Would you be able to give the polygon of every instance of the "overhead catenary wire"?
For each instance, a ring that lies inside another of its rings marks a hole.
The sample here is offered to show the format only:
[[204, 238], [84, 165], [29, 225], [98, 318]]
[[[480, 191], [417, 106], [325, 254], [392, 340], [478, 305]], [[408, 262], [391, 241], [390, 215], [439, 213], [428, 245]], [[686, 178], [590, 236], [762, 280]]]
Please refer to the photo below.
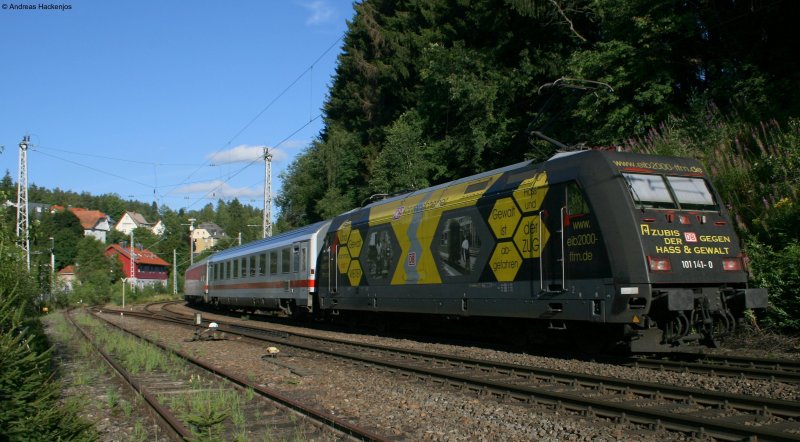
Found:
[[[226, 148], [252, 125], [269, 109], [308, 73], [313, 71], [313, 67], [320, 62], [325, 55], [326, 55], [344, 38], [345, 34], [342, 34], [330, 45], [312, 62], [310, 66], [303, 71], [287, 86], [253, 117], [227, 141], [224, 145], [209, 156], [211, 158], [220, 153]], [[191, 179], [197, 172], [210, 163], [210, 158], [187, 176], [184, 181]], [[169, 191], [162, 196], [168, 196], [172, 191]], [[316, 119], [309, 118], [309, 123]], [[175, 188], [184, 185], [179, 183]]]

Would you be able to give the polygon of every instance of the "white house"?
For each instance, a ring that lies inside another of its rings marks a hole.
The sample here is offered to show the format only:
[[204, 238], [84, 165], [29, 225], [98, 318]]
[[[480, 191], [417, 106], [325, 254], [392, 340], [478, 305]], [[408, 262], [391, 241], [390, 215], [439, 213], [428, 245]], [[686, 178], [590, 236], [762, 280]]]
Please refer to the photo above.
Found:
[[116, 225], [115, 230], [122, 232], [128, 235], [136, 228], [145, 228], [152, 231], [155, 234], [160, 236], [164, 232], [165, 228], [161, 220], [155, 223], [148, 222], [141, 214], [134, 212], [128, 212], [126, 211]]

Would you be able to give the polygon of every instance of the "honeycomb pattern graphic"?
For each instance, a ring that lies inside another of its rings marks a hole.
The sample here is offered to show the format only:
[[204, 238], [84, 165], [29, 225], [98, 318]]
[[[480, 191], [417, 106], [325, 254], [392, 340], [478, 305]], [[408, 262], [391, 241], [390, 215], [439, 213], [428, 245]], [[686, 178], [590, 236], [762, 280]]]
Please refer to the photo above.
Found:
[[363, 271], [359, 259], [363, 244], [363, 240], [359, 229], [352, 229], [352, 225], [350, 221], [346, 221], [337, 231], [337, 236], [340, 246], [339, 246], [337, 259], [339, 274], [346, 274], [351, 286], [358, 286], [363, 275]]
[[489, 262], [491, 270], [499, 282], [513, 282], [525, 259], [541, 258], [541, 251], [550, 238], [550, 234], [546, 226], [542, 222], [538, 213], [548, 191], [546, 173], [539, 173], [533, 177], [522, 181], [511, 197], [501, 198], [496, 201], [489, 215], [488, 223], [498, 240]]

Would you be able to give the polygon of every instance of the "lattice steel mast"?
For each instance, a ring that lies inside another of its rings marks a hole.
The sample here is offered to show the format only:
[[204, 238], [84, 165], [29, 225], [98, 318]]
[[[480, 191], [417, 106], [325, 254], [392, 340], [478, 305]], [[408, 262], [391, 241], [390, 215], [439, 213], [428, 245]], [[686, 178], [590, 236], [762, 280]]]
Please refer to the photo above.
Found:
[[271, 208], [271, 166], [272, 156], [267, 147], [264, 147], [265, 174], [264, 191], [264, 206], [262, 220], [262, 238], [272, 237]]
[[29, 146], [30, 136], [24, 136], [22, 141], [19, 144], [19, 156], [17, 200], [17, 224], [16, 233], [20, 246], [24, 251], [26, 255], [27, 268], [30, 272], [30, 251], [29, 228], [28, 197], [27, 151]]

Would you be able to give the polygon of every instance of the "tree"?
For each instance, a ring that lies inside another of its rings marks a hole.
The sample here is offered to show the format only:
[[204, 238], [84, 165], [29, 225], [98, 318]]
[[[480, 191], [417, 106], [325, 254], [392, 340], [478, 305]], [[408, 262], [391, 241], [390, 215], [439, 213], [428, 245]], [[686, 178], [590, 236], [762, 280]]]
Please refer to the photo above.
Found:
[[121, 264], [116, 257], [106, 257], [105, 252], [106, 245], [92, 237], [85, 237], [78, 243], [76, 257], [76, 272], [80, 285], [76, 288], [74, 296], [80, 298], [86, 303], [104, 302], [110, 298], [113, 282], [119, 279], [122, 275]]
[[68, 403], [65, 407], [60, 404], [60, 385], [53, 379], [51, 355], [33, 302], [37, 293], [36, 284], [27, 272], [24, 256], [10, 239], [11, 235], [7, 224], [0, 224], [0, 360], [4, 362], [0, 376], [0, 440], [20, 441], [27, 440], [95, 440], [96, 436], [91, 425], [78, 417], [75, 403]]
[[[49, 237], [54, 238], [54, 249], [56, 265], [56, 270], [62, 269], [68, 265], [74, 264], [75, 260], [78, 242], [84, 237], [84, 231], [78, 218], [69, 210], [64, 210], [49, 214], [44, 214], [40, 228], [41, 234], [36, 235], [42, 241], [48, 241], [46, 245], [49, 249]], [[44, 247], [44, 243], [39, 246]]]

